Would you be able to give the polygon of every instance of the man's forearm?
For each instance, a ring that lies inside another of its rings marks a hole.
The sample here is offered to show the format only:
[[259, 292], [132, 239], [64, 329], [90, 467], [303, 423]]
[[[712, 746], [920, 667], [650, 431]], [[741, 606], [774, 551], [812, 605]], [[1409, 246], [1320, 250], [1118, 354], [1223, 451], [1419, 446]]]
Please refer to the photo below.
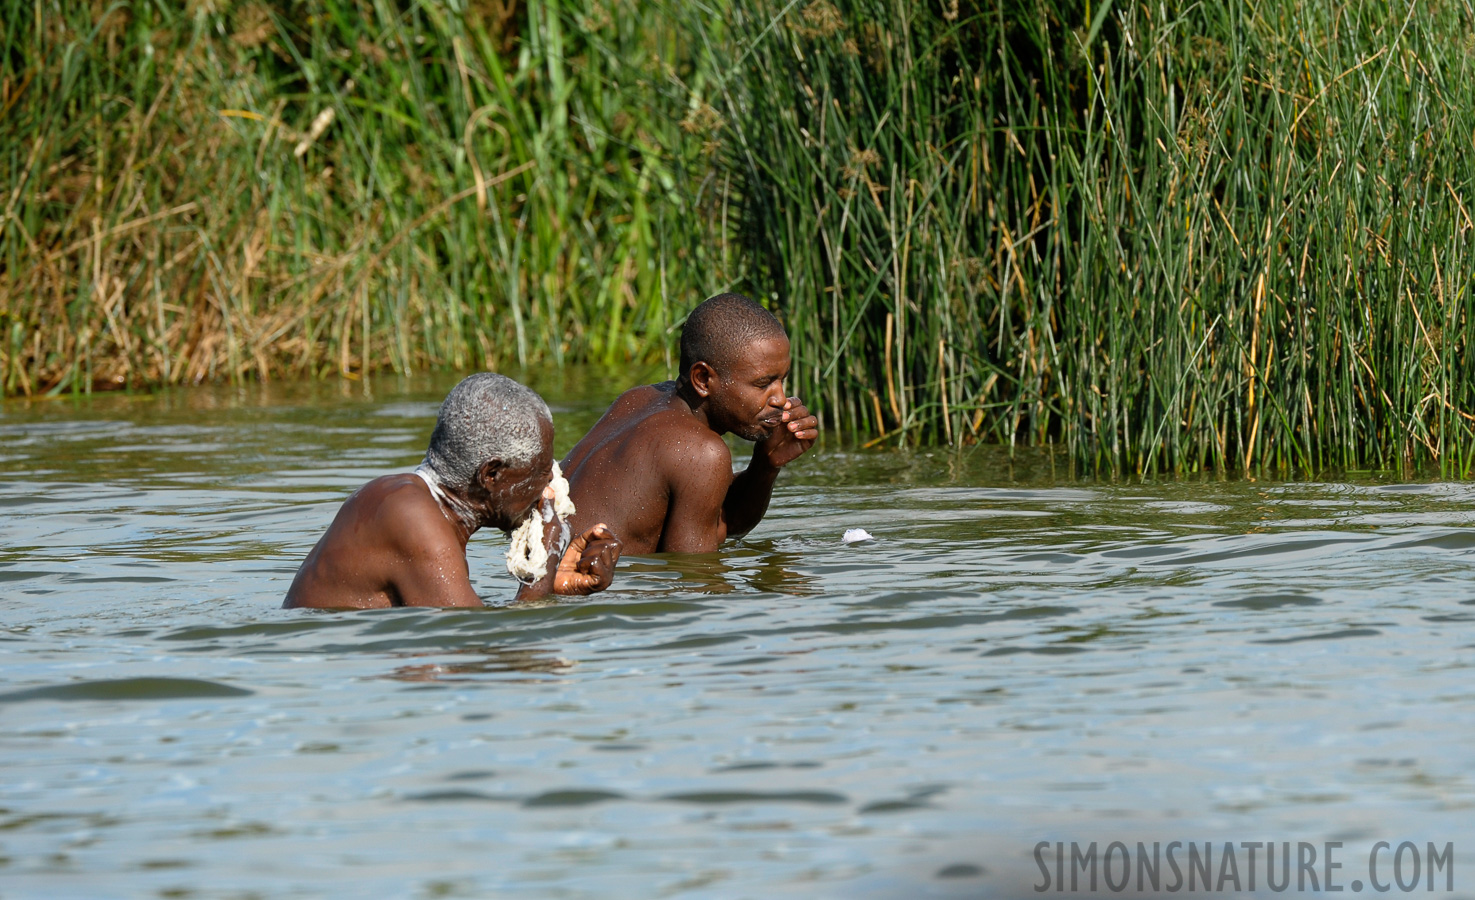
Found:
[[544, 576], [533, 582], [519, 582], [519, 586], [512, 603], [520, 603], [540, 599], [555, 593], [554, 588], [557, 568], [561, 557], [561, 547], [556, 544], [549, 548], [547, 565]]
[[723, 507], [723, 512], [729, 538], [741, 536], [752, 530], [763, 518], [770, 502], [773, 486], [780, 469], [762, 461], [756, 453], [747, 469], [735, 477], [727, 492]]
[[511, 603], [517, 604], [540, 599], [552, 593], [551, 579], [544, 579], [533, 583], [520, 583], [518, 589]]

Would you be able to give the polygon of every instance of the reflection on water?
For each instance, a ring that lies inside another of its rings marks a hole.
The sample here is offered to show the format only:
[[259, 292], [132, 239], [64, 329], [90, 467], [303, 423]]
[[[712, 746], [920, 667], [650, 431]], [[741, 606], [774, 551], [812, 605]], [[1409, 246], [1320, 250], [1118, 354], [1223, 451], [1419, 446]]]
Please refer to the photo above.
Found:
[[802, 557], [797, 552], [784, 552], [775, 541], [751, 537], [739, 543], [735, 542], [715, 553], [628, 557], [623, 560], [622, 575], [638, 576], [663, 581], [687, 594], [707, 594], [718, 595], [744, 591], [770, 591], [795, 595], [819, 593], [823, 588], [801, 570]]
[[[470, 563], [490, 610], [324, 613], [277, 609], [298, 563], [352, 487], [418, 461], [448, 379], [354, 386], [300, 385], [7, 404], [0, 411], [0, 646], [8, 681], [0, 693], [0, 896], [686, 896], [921, 897], [1034, 896], [1036, 841], [1344, 841], [1348, 878], [1375, 841], [1463, 842], [1475, 799], [1463, 739], [1475, 723], [1471, 677], [1475, 599], [1475, 489], [1468, 484], [1385, 481], [1073, 481], [1049, 453], [866, 452], [822, 446], [782, 477], [768, 519], [748, 538], [708, 555], [627, 558], [614, 590], [592, 598], [513, 607], [498, 534], [475, 538]], [[623, 379], [578, 372], [534, 383], [553, 403], [561, 452], [590, 425]], [[845, 546], [839, 537], [855, 526], [876, 540]], [[1472, 894], [1457, 868], [1455, 895]]]
[[[422, 663], [401, 665], [383, 677], [409, 682], [443, 682], [476, 681], [478, 676], [508, 673], [533, 673], [562, 674], [572, 669], [577, 663], [546, 650], [535, 648], [462, 648], [449, 652], [459, 658], [453, 662]], [[406, 658], [435, 656], [444, 657], [446, 652], [425, 652], [403, 653]]]

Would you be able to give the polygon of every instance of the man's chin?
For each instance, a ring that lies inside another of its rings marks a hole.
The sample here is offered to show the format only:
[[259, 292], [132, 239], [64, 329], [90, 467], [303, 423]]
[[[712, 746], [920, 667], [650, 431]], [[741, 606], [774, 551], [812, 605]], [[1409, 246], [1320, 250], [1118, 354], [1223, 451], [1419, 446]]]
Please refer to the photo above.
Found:
[[514, 520], [510, 520], [504, 517], [498, 519], [490, 523], [491, 527], [501, 530], [505, 535], [509, 536], [520, 527], [525, 520], [534, 512], [530, 509], [528, 513]]
[[733, 432], [741, 439], [752, 442], [760, 442], [769, 438], [777, 428], [777, 425], [770, 427], [759, 425], [753, 425], [744, 430]]

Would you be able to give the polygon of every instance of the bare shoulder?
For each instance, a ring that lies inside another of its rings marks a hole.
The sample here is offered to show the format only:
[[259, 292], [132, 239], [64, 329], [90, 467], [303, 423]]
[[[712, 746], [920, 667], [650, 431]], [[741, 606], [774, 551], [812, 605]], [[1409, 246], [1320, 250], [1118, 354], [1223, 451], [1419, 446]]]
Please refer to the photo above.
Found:
[[353, 499], [366, 504], [363, 513], [371, 518], [374, 528], [385, 544], [413, 555], [455, 544], [455, 533], [422, 480], [414, 474], [405, 473], [383, 476], [367, 483]]
[[584, 460], [594, 454], [606, 455], [612, 447], [619, 448], [641, 433], [640, 425], [651, 416], [668, 407], [671, 392], [663, 389], [665, 385], [641, 385], [625, 391], [612, 403], [598, 421], [578, 442], [564, 459], [565, 470], [576, 471]]
[[365, 484], [346, 499], [330, 526], [307, 556], [291, 584], [284, 607], [359, 608], [394, 605], [397, 594], [396, 582], [407, 564], [434, 555], [444, 557], [446, 532], [437, 528], [436, 519], [445, 520], [420, 478], [409, 474], [381, 476]]
[[622, 393], [610, 406], [603, 417], [603, 421], [614, 422], [642, 419], [665, 409], [674, 393], [674, 382], [636, 386]]
[[675, 386], [675, 382], [663, 382], [652, 384], [640, 385], [629, 389], [622, 393], [611, 406], [611, 408], [638, 407], [643, 407], [655, 402], [667, 400], [671, 395]]
[[434, 505], [434, 501], [421, 478], [411, 473], [397, 473], [378, 477], [366, 483], [350, 497], [348, 502], [362, 508], [363, 512], [407, 512], [423, 505]]
[[673, 481], [697, 477], [706, 479], [717, 473], [729, 479], [732, 474], [731, 452], [722, 438], [706, 426], [687, 415], [676, 412], [663, 412], [651, 416], [651, 424], [659, 427], [660, 438], [652, 444], [656, 451], [655, 455], [664, 465]]

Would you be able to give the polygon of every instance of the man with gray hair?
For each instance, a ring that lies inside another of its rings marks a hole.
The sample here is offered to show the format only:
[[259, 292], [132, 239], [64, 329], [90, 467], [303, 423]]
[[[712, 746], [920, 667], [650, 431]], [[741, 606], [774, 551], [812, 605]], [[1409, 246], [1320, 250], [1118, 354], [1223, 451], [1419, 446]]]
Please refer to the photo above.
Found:
[[366, 608], [399, 606], [476, 607], [483, 604], [471, 585], [465, 551], [471, 535], [484, 525], [510, 531], [542, 505], [548, 509], [542, 536], [550, 557], [544, 577], [521, 587], [515, 599], [523, 601], [551, 593], [581, 595], [604, 590], [611, 582], [622, 545], [602, 522], [575, 538], [562, 555], [557, 552], [561, 528], [552, 512], [552, 419], [546, 403], [532, 390], [499, 374], [483, 373], [464, 378], [449, 394], [441, 408], [423, 463], [412, 473], [376, 477], [347, 499], [329, 528], [303, 562], [287, 594], [283, 607]]

